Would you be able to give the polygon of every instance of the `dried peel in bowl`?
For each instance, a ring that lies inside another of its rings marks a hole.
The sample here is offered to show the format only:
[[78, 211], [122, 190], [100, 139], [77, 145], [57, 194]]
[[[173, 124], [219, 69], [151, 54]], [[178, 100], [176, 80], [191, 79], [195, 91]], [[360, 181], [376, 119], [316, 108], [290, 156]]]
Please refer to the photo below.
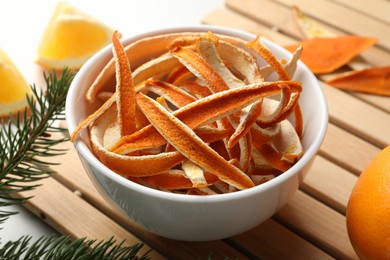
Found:
[[[92, 85], [86, 96], [86, 101], [93, 105], [97, 102], [103, 102], [100, 108], [82, 121], [72, 134], [71, 139], [75, 140], [82, 129], [88, 128], [93, 153], [106, 166], [121, 176], [143, 185], [161, 190], [186, 194], [207, 195], [247, 189], [265, 182], [283, 173], [296, 163], [304, 152], [301, 142], [303, 123], [299, 100], [302, 84], [292, 79], [301, 50], [296, 51], [290, 61], [278, 60], [258, 37], [249, 42], [233, 37], [209, 33], [176, 33], [145, 38], [123, 47], [115, 32], [112, 37], [114, 58], [108, 63]], [[153, 47], [161, 49], [161, 41], [165, 44], [165, 53], [150, 48], [150, 52], [157, 55], [133, 69], [129, 61], [133, 51], [144, 44]], [[115, 75], [115, 88], [110, 89], [107, 85]]]

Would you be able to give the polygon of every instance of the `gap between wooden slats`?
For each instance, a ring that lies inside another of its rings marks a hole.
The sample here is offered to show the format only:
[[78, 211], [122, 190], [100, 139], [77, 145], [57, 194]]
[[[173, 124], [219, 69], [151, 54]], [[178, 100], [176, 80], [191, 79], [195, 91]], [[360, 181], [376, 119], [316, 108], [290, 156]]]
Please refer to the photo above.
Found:
[[[116, 222], [124, 226], [143, 241], [145, 241], [165, 256], [171, 259], [179, 256], [186, 258], [192, 256], [200, 257], [202, 259], [207, 257], [211, 251], [214, 257], [230, 256], [230, 258], [239, 257], [241, 259], [245, 258], [242, 254], [241, 256], [233, 249], [227, 245], [232, 243], [237, 246], [237, 238], [233, 237], [226, 240], [227, 244], [222, 241], [202, 242], [193, 243], [176, 241], [159, 237], [144, 231], [136, 227], [127, 221], [107, 204], [97, 192], [90, 181], [81, 164], [78, 160], [76, 153], [71, 143], [60, 144], [61, 148], [69, 149], [69, 152], [60, 160], [64, 163], [53, 168], [60, 173], [55, 175], [55, 178], [72, 190], [79, 190], [82, 194], [84, 199], [112, 218]], [[281, 252], [276, 251], [272, 253], [282, 256], [287, 251], [294, 247], [296, 256], [303, 255], [312, 254], [312, 256], [326, 256], [326, 254], [322, 251], [288, 230], [283, 230], [282, 226], [273, 232], [269, 233], [268, 227], [264, 224], [252, 231], [246, 232], [252, 236], [259, 236], [259, 234], [269, 234], [266, 236], [258, 239], [256, 244], [242, 245], [237, 249], [243, 249], [243, 253], [247, 253], [251, 256], [261, 256], [270, 250], [265, 242], [260, 242], [264, 240], [274, 241]], [[276, 242], [286, 239], [291, 242], [282, 245]], [[177, 248], [174, 252], [169, 248]], [[274, 226], [279, 224], [272, 224]]]

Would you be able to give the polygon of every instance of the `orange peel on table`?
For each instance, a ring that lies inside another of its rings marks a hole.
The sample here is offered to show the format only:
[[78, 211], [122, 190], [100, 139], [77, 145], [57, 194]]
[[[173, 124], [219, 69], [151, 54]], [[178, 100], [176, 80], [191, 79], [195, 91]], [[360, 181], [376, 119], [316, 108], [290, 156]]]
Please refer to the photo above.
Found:
[[293, 13], [294, 21], [296, 22], [300, 32], [301, 32], [304, 38], [319, 38], [336, 37], [336, 34], [331, 31], [327, 28], [326, 28], [319, 22], [313, 18], [312, 18], [307, 15], [302, 11], [301, 11], [299, 7], [295, 5], [291, 7], [292, 15]]
[[330, 73], [347, 64], [350, 60], [371, 47], [377, 42], [377, 38], [350, 35], [345, 36], [327, 37], [305, 39], [296, 44], [289, 45], [284, 47], [291, 52], [293, 52], [300, 46], [302, 46], [303, 50], [300, 58], [310, 69], [314, 74], [321, 74]]
[[[80, 123], [71, 136], [73, 142], [84, 128], [89, 127], [92, 151], [101, 162], [116, 173], [143, 185], [166, 191], [202, 195], [230, 192], [250, 188], [265, 182], [288, 170], [300, 157], [304, 151], [300, 140], [303, 122], [298, 100], [302, 89], [301, 83], [290, 79], [295, 70], [299, 54], [295, 54], [289, 62], [279, 61], [258, 38], [250, 42], [228, 36], [209, 33], [178, 33], [144, 38], [125, 46], [121, 45], [115, 32], [112, 39], [114, 58], [109, 61], [86, 94], [86, 102], [93, 104], [99, 102], [100, 97], [106, 97], [103, 105]], [[137, 51], [145, 52], [145, 46], [149, 46], [153, 57], [140, 64], [131, 72], [129, 60], [142, 58]], [[281, 78], [272, 82], [265, 79], [271, 73], [276, 73]], [[264, 66], [260, 66], [257, 59], [268, 62]], [[291, 116], [295, 118], [294, 124], [286, 119]], [[267, 65], [267, 76], [261, 73]], [[166, 49], [164, 54], [155, 49]], [[113, 78], [116, 88], [112, 89]]]
[[350, 91], [356, 91], [366, 93], [386, 96], [390, 96], [390, 65], [385, 67], [374, 67], [361, 70], [357, 71], [349, 72], [333, 78], [327, 81], [326, 83], [334, 87], [345, 90]]

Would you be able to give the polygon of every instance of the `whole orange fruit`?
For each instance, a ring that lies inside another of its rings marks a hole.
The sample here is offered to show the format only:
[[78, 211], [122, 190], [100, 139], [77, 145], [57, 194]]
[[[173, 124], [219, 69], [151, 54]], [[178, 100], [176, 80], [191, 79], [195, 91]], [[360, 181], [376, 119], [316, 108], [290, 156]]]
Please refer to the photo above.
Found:
[[390, 259], [390, 145], [379, 153], [368, 165], [359, 177], [353, 189], [347, 206], [346, 217], [346, 221], [348, 233], [351, 243], [358, 256], [362, 259], [373, 259], [377, 260], [384, 259]]

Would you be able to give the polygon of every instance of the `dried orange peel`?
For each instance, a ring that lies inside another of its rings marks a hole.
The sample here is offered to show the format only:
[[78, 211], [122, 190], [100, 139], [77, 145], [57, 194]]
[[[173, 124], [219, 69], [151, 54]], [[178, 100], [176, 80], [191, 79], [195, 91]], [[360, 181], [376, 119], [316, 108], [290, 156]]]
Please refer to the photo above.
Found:
[[122, 46], [119, 40], [118, 33], [119, 32], [115, 31], [112, 38], [113, 46], [113, 52], [116, 62], [116, 82], [117, 80], [116, 88], [116, 92], [118, 95], [116, 101], [118, 113], [118, 120], [120, 127], [121, 135], [128, 135], [133, 133], [136, 129], [136, 122], [133, 116], [136, 112], [135, 96], [135, 92], [133, 84], [132, 75], [130, 64]]
[[353, 71], [335, 77], [327, 81], [326, 83], [337, 88], [342, 89], [348, 91], [355, 91], [359, 92], [372, 94], [386, 96], [390, 96], [390, 66], [383, 67], [373, 67], [357, 71]]
[[[99, 102], [99, 97], [105, 97], [105, 102], [97, 111], [81, 122], [71, 136], [73, 142], [84, 128], [88, 127], [92, 150], [96, 157], [107, 167], [126, 178], [156, 189], [187, 194], [205, 195], [237, 191], [261, 184], [289, 169], [302, 155], [304, 151], [301, 142], [303, 119], [298, 101], [302, 88], [301, 83], [291, 80], [300, 52], [296, 52], [288, 62], [278, 60], [258, 37], [249, 43], [237, 38], [209, 33], [182, 33], [163, 35], [141, 39], [123, 47], [116, 34], [112, 37], [114, 58], [109, 61], [86, 94], [86, 102], [93, 104]], [[142, 57], [137, 50], [146, 55], [145, 50], [150, 47], [147, 62], [140, 62], [132, 72], [130, 62]], [[279, 80], [267, 81], [263, 71], [279, 74]], [[165, 53], [157, 51], [164, 44]], [[288, 116], [294, 118], [294, 124], [287, 120]]]
[[306, 39], [296, 44], [285, 46], [285, 48], [291, 52], [293, 52], [300, 46], [304, 47], [300, 58], [311, 70], [315, 74], [323, 74], [330, 73], [345, 65], [356, 56], [370, 48], [377, 42], [377, 38], [349, 35], [345, 36], [317, 38]]

